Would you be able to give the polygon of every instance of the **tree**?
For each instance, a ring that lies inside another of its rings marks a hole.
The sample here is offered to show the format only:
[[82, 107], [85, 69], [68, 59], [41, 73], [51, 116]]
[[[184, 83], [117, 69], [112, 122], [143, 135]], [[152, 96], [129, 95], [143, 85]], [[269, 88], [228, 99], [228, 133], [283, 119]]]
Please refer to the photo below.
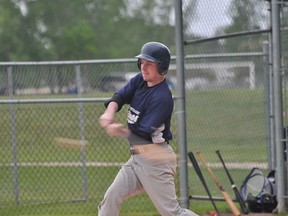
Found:
[[[267, 2], [263, 2], [246, 0], [241, 1], [237, 0], [233, 0], [230, 4], [229, 11], [232, 21], [230, 25], [224, 28], [224, 33], [228, 34], [237, 32], [246, 31], [259, 30], [266, 27], [269, 20], [268, 16], [268, 12], [264, 7]], [[235, 43], [235, 38], [231, 39], [226, 39], [224, 44], [225, 46], [225, 50], [229, 52], [256, 51], [262, 51], [262, 41], [260, 35], [250, 35], [248, 36], [237, 37], [237, 43]]]
[[0, 48], [0, 57], [2, 61], [8, 61], [16, 59], [21, 60], [28, 60], [33, 57], [35, 60], [39, 59], [37, 56], [38, 51], [42, 49], [41, 44], [33, 40], [33, 31], [31, 31], [30, 24], [24, 19], [23, 15], [19, 6], [12, 1], [2, 1], [0, 11], [0, 39], [1, 43]]
[[134, 0], [59, 0], [55, 1], [37, 0], [6, 0], [2, 8], [3, 12], [0, 16], [0, 36], [1, 42], [5, 40], [5, 46], [0, 51], [0, 55], [4, 61], [21, 60], [68, 60], [91, 59], [131, 57], [138, 53], [140, 48], [144, 42], [153, 40], [165, 43], [169, 46], [174, 44], [174, 27], [170, 17], [173, 10], [173, 0]]

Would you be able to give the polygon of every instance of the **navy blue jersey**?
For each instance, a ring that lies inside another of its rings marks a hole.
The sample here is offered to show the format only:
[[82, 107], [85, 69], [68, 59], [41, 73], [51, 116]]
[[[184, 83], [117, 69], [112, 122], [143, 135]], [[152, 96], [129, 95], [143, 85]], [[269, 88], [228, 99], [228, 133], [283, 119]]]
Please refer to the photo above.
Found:
[[119, 94], [126, 104], [130, 104], [127, 117], [128, 127], [133, 133], [141, 137], [154, 143], [159, 143], [171, 140], [172, 136], [170, 129], [170, 123], [173, 110], [173, 101], [172, 94], [170, 90], [166, 81], [164, 81], [156, 85], [151, 87], [147, 87], [147, 82], [143, 80], [141, 72], [134, 77], [122, 88], [118, 91], [118, 95]]

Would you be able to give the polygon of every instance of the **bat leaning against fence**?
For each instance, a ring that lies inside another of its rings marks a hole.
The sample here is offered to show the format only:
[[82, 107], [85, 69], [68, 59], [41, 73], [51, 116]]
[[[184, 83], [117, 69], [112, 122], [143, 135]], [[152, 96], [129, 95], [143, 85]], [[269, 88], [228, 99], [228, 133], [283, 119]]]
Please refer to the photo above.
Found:
[[217, 213], [217, 216], [221, 216], [219, 210], [218, 210], [216, 205], [212, 197], [210, 192], [203, 175], [198, 164], [196, 159], [193, 153], [192, 152], [188, 152], [188, 157], [189, 157], [194, 168], [200, 180], [203, 185], [205, 190], [207, 193], [212, 204], [214, 208]]
[[216, 153], [218, 156], [221, 162], [228, 177], [231, 184], [231, 186], [235, 194], [237, 200], [243, 213], [245, 214], [249, 214], [249, 211], [245, 204], [244, 200], [243, 200], [235, 183], [228, 169], [227, 168], [225, 163], [221, 155], [219, 150], [217, 150]]
[[232, 200], [228, 194], [223, 188], [215, 174], [213, 170], [209, 167], [207, 162], [202, 154], [200, 150], [197, 150], [196, 154], [198, 155], [202, 163], [207, 170], [210, 175], [213, 179], [216, 185], [220, 191], [225, 200], [232, 212], [234, 216], [240, 216], [241, 214], [237, 207], [235, 205]]

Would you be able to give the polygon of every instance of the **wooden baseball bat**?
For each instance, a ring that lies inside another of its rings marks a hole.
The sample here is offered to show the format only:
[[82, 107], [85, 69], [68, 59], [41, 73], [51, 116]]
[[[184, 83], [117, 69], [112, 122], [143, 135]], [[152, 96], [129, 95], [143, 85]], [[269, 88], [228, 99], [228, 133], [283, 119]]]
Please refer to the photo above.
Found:
[[217, 150], [216, 153], [218, 156], [221, 162], [228, 177], [231, 184], [231, 186], [233, 190], [237, 200], [244, 214], [249, 214], [249, 211], [245, 204], [244, 200], [243, 200], [237, 187], [228, 169], [227, 168], [225, 163], [221, 155], [219, 150]]
[[70, 149], [81, 149], [89, 144], [89, 142], [88, 141], [84, 141], [75, 139], [60, 137], [55, 137], [54, 140], [55, 144], [60, 147]]
[[208, 165], [208, 164], [205, 159], [200, 150], [197, 150], [196, 154], [198, 155], [202, 163], [205, 167], [210, 175], [213, 179], [216, 185], [220, 191], [225, 200], [232, 212], [234, 216], [240, 216], [241, 214], [237, 207], [236, 207], [234, 203], [228, 194], [223, 188], [215, 174], [212, 170]]

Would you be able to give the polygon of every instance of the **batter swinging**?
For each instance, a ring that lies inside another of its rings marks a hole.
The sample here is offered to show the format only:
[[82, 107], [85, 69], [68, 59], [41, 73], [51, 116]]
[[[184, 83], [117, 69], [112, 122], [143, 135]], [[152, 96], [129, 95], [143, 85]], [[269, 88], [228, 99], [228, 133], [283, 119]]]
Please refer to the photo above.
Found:
[[[168, 70], [170, 62], [170, 51], [165, 45], [158, 42], [150, 42], [143, 45], [140, 54], [135, 57], [138, 58], [138, 67], [141, 72], [131, 79], [126, 85], [113, 95], [111, 99], [105, 103], [106, 109], [104, 113], [99, 120], [100, 124], [110, 136], [122, 136], [127, 137], [130, 145], [131, 158], [124, 164], [113, 182], [106, 192], [104, 198], [99, 205], [98, 210], [98, 216], [115, 216], [119, 215], [121, 205], [124, 200], [132, 196], [145, 191], [154, 204], [158, 211], [163, 216], [197, 216], [191, 210], [181, 208], [177, 200], [175, 189], [174, 180], [177, 163], [175, 154], [169, 143], [172, 138], [170, 127], [171, 116], [173, 111], [173, 103], [172, 94], [166, 81], [165, 75]], [[127, 120], [128, 124], [128, 129], [121, 124], [115, 122], [115, 116], [116, 112], [120, 111], [124, 104], [130, 104]]]

